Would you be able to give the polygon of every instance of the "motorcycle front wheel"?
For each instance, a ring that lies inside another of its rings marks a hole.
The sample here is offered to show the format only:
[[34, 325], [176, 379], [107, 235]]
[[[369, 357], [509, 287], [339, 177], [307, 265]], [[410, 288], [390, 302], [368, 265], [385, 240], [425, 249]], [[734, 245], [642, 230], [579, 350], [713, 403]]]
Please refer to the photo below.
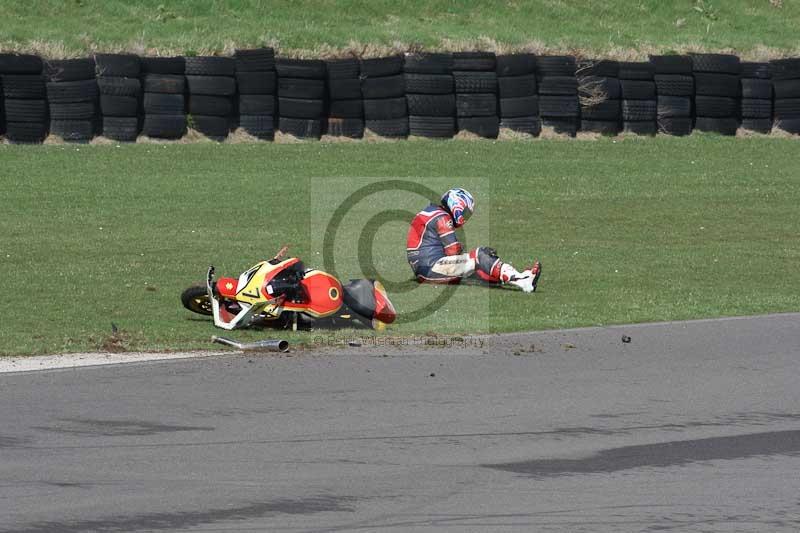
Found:
[[181, 302], [186, 309], [198, 314], [210, 316], [213, 314], [211, 301], [208, 296], [206, 287], [202, 286], [192, 286], [183, 291], [181, 295]]

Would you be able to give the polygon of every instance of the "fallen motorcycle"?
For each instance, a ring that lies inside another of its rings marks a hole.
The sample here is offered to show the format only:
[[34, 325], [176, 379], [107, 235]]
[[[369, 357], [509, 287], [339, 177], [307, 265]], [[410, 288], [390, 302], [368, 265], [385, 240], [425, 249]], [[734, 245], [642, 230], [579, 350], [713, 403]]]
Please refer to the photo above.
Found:
[[307, 269], [301, 260], [295, 257], [283, 258], [285, 247], [272, 259], [259, 262], [236, 278], [224, 277], [214, 280], [214, 266], [208, 268], [205, 286], [197, 285], [188, 288], [180, 295], [183, 306], [192, 312], [213, 317], [215, 326], [228, 330], [252, 327], [266, 327], [282, 329], [314, 329], [365, 328], [382, 329], [396, 319], [396, 312], [382, 284], [375, 280], [359, 279], [343, 284], [333, 275], [316, 269]]

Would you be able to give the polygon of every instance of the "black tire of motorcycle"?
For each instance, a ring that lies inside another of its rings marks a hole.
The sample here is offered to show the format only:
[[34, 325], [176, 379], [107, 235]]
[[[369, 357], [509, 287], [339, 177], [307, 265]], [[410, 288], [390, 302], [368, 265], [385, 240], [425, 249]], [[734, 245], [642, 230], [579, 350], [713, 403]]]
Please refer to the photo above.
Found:
[[202, 286], [192, 286], [183, 291], [181, 295], [181, 301], [184, 308], [201, 315], [212, 316], [213, 314], [211, 306], [211, 302], [208, 296], [206, 287]]

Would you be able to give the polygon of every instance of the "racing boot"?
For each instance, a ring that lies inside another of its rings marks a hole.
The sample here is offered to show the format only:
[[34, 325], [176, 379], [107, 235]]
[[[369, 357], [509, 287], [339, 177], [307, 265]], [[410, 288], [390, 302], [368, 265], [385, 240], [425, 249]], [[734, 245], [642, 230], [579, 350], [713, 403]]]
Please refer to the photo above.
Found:
[[504, 283], [508, 283], [516, 286], [526, 293], [535, 292], [541, 273], [541, 264], [537, 259], [531, 268], [520, 272], [516, 271], [511, 265], [504, 264], [501, 273], [501, 278]]

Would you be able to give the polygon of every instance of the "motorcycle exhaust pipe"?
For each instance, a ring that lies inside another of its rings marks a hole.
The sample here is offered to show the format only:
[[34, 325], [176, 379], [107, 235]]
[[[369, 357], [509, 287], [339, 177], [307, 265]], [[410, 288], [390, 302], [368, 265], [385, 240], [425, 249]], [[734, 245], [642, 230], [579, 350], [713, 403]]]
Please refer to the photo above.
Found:
[[258, 341], [250, 343], [241, 343], [224, 337], [212, 336], [211, 339], [213, 342], [233, 347], [243, 351], [261, 351], [280, 352], [284, 353], [289, 351], [289, 344], [287, 340], [271, 339]]

